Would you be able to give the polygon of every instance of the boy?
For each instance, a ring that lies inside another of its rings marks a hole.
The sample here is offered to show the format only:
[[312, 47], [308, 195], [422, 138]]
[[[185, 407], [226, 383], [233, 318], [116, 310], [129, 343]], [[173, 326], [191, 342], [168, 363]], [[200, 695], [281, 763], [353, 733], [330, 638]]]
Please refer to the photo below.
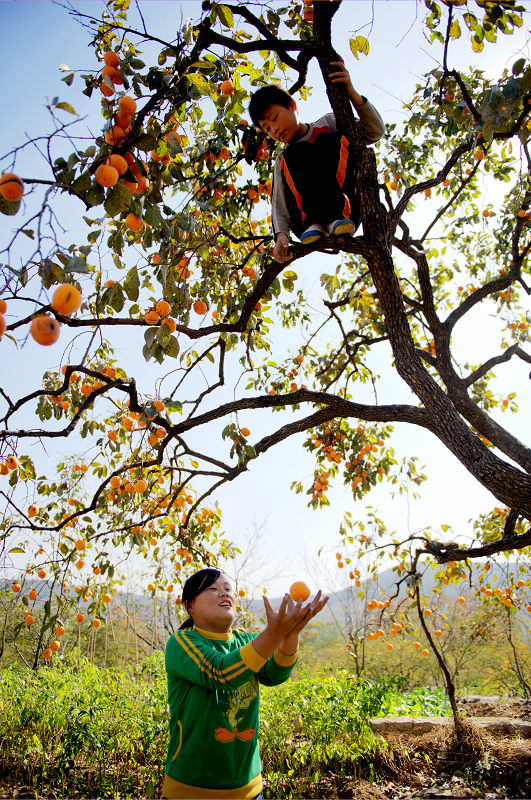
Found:
[[[273, 177], [272, 202], [272, 223], [275, 242], [272, 253], [275, 260], [282, 264], [288, 257], [289, 233], [292, 229], [303, 244], [309, 244], [328, 234], [336, 236], [354, 233], [360, 223], [359, 204], [355, 191], [354, 174], [356, 166], [350, 153], [348, 140], [337, 133], [335, 117], [331, 112], [310, 125], [300, 121], [295, 101], [287, 92], [274, 84], [258, 89], [251, 97], [249, 112], [253, 123], [276, 141], [284, 143], [285, 147], [275, 161]], [[330, 72], [331, 82], [344, 82], [350, 100], [360, 118], [362, 133], [368, 145], [377, 141], [385, 134], [385, 126], [379, 114], [369, 101], [355, 90], [343, 61], [330, 62], [335, 71]]]

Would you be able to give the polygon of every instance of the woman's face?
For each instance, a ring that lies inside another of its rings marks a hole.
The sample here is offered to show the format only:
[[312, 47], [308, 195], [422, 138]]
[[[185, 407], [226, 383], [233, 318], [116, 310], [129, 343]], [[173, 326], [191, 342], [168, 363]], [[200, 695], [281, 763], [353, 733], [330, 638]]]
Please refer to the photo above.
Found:
[[194, 626], [210, 632], [225, 633], [229, 631], [234, 620], [235, 612], [236, 597], [231, 584], [226, 575], [221, 574], [217, 580], [205, 589], [189, 603], [187, 609], [194, 622]]

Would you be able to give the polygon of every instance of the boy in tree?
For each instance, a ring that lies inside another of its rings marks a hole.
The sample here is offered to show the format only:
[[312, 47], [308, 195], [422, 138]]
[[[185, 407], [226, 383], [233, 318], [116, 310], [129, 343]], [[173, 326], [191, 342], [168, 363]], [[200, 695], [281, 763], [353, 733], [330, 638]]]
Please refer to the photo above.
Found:
[[[330, 113], [310, 124], [301, 122], [294, 99], [277, 85], [268, 85], [257, 90], [251, 97], [249, 111], [253, 124], [273, 139], [286, 145], [275, 161], [272, 191], [272, 223], [274, 239], [273, 258], [280, 263], [288, 259], [289, 234], [292, 229], [303, 244], [310, 244], [327, 234], [335, 236], [352, 235], [360, 224], [359, 202], [356, 194], [354, 176], [356, 167], [347, 138], [338, 133], [334, 115]], [[333, 70], [330, 74], [331, 82], [344, 82], [350, 100], [360, 119], [361, 130], [367, 144], [377, 142], [385, 133], [385, 126], [379, 114], [367, 99], [356, 91], [343, 61], [331, 62]]]

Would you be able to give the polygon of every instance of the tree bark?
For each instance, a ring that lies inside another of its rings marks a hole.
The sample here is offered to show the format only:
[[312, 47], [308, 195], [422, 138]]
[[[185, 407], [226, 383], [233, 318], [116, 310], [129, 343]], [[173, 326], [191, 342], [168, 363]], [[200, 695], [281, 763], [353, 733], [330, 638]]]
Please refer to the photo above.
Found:
[[392, 236], [390, 218], [380, 201], [375, 154], [363, 141], [360, 128], [356, 122], [344, 85], [332, 83], [328, 76], [330, 62], [339, 58], [331, 45], [331, 21], [336, 3], [316, 3], [314, 7], [314, 31], [317, 56], [332, 109], [336, 118], [338, 129], [348, 138], [358, 163], [356, 183], [363, 225], [363, 239], [367, 249], [366, 260], [383, 312], [397, 372], [419, 399], [430, 416], [430, 427], [439, 439], [479, 482], [504, 504], [519, 511], [522, 515], [531, 521], [531, 476], [494, 455], [468, 427], [456, 409], [452, 401], [426, 370], [413, 342], [401, 291], [392, 256]]

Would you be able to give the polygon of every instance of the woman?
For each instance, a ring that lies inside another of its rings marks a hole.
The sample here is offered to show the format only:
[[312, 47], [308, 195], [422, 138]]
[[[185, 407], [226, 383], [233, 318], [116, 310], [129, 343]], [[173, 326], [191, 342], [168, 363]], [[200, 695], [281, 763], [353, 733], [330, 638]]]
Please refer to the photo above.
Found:
[[305, 626], [326, 604], [328, 597], [321, 599], [321, 591], [309, 604], [294, 603], [286, 593], [276, 613], [264, 596], [267, 623], [260, 635], [232, 630], [235, 613], [236, 597], [229, 579], [218, 569], [206, 568], [192, 575], [184, 584], [182, 600], [189, 617], [166, 644], [166, 664], [170, 718], [170, 738], [163, 791], [163, 798], [258, 798], [262, 789], [261, 765], [258, 745], [259, 683], [270, 686], [281, 683], [288, 678], [297, 659], [298, 635]]

